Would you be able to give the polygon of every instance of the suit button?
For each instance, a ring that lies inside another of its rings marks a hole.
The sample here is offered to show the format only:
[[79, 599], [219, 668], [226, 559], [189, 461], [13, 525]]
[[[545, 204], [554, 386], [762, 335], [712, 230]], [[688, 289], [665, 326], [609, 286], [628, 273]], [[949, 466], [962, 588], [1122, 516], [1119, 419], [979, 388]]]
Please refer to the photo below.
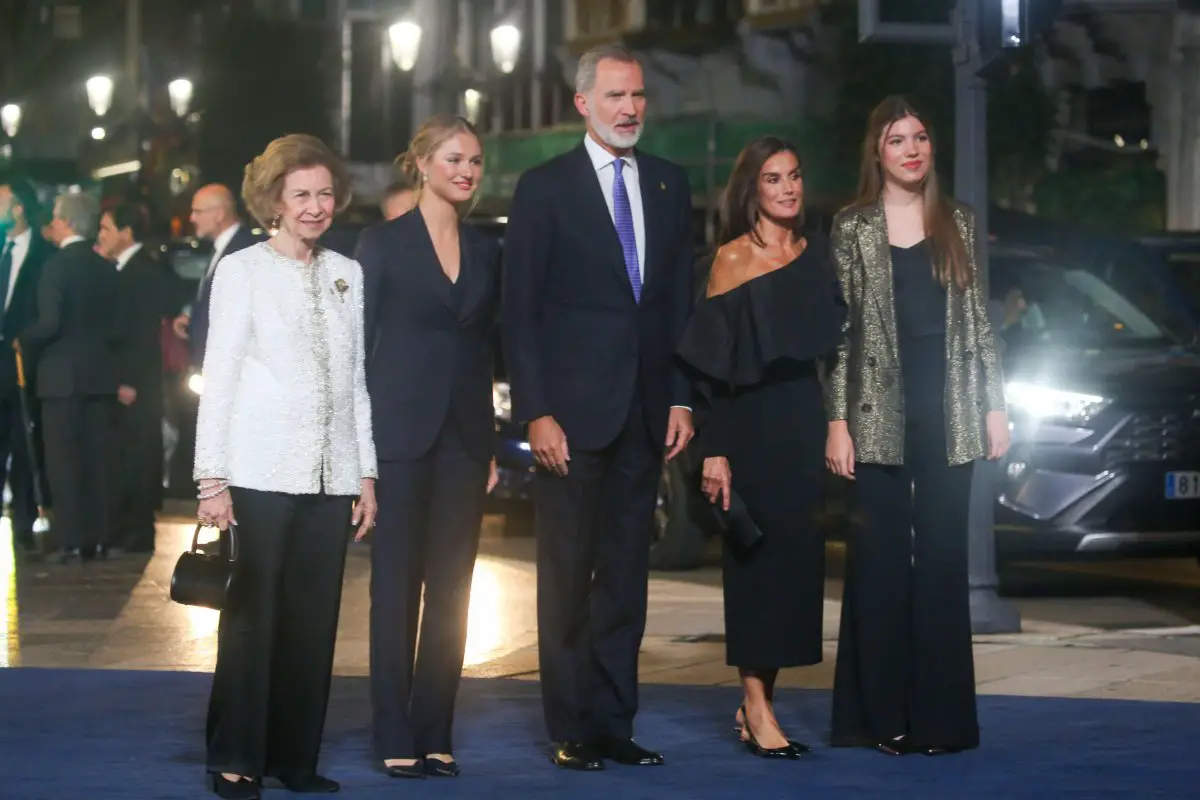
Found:
[[872, 407], [870, 403], [862, 403], [861, 410], [868, 413], [872, 411]]
[[875, 367], [877, 362], [875, 357], [871, 356], [872, 357], [868, 357], [867, 362], [868, 366]]

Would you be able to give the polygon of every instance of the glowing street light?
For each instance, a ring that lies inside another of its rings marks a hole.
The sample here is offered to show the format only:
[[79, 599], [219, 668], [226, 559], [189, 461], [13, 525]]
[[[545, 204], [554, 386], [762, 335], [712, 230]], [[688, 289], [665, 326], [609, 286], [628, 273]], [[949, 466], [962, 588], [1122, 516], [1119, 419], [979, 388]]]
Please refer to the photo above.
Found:
[[92, 139], [98, 141], [103, 140], [106, 136], [106, 132], [104, 128], [97, 126], [98, 127], [93, 127], [90, 134]]
[[406, 20], [395, 23], [388, 28], [388, 36], [391, 55], [397, 67], [402, 71], [411, 71], [415, 65], [418, 53], [422, 30], [419, 25], [411, 21]]
[[493, 59], [498, 69], [504, 73], [511, 73], [515, 68], [519, 54], [521, 41], [521, 31], [512, 24], [502, 24], [493, 29], [490, 34], [490, 39]]
[[179, 117], [183, 117], [187, 114], [188, 108], [193, 96], [194, 87], [192, 81], [185, 78], [179, 78], [168, 83], [168, 92], [172, 109]]
[[90, 78], [85, 83], [89, 105], [97, 116], [103, 117], [110, 108], [113, 94], [113, 80], [107, 76], [98, 75]]
[[477, 123], [482, 100], [482, 95], [477, 89], [469, 88], [464, 91], [463, 95], [465, 115], [468, 121], [472, 123], [473, 125]]
[[0, 125], [9, 138], [15, 138], [19, 130], [22, 116], [22, 110], [20, 106], [14, 103], [9, 103], [0, 108]]

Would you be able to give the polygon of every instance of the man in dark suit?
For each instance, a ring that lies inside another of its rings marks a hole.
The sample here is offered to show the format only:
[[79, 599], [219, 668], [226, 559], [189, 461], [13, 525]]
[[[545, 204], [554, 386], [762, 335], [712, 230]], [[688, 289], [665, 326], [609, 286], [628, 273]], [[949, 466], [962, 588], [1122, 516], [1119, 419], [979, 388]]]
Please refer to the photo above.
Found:
[[195, 301], [192, 306], [179, 315], [174, 322], [174, 329], [178, 335], [189, 340], [193, 364], [197, 369], [202, 368], [209, 323], [209, 297], [216, 268], [221, 258], [262, 241], [265, 237], [253, 233], [238, 217], [235, 198], [230, 190], [222, 184], [209, 184], [197, 190], [193, 198], [190, 218], [198, 238], [213, 240], [213, 253], [209, 265], [200, 283]]
[[[35, 478], [28, 449], [15, 357], [11, 344], [37, 317], [37, 286], [44, 262], [55, 251], [34, 229], [40, 217], [40, 210], [35, 190], [25, 182], [14, 182], [0, 185], [0, 293], [4, 294], [0, 307], [0, 490], [8, 481], [12, 494], [12, 524], [14, 545], [28, 557], [36, 552], [33, 528], [37, 515], [33, 482]], [[31, 404], [30, 413], [36, 416], [31, 390], [26, 398]], [[33, 364], [26, 364], [26, 380], [30, 381]], [[10, 455], [12, 464], [10, 472], [7, 467]]]
[[155, 512], [159, 505], [163, 474], [162, 420], [164, 409], [163, 380], [163, 358], [160, 338], [163, 320], [176, 311], [173, 275], [142, 246], [149, 222], [145, 208], [136, 204], [120, 204], [102, 214], [97, 242], [97, 251], [116, 266], [120, 299], [121, 348], [117, 358], [119, 407], [116, 414], [114, 452], [116, 468], [113, 475], [111, 544], [129, 552], [152, 553], [155, 541]]
[[94, 251], [88, 239], [97, 229], [99, 206], [90, 195], [70, 193], [57, 197], [52, 222], [43, 230], [59, 250], [45, 262], [38, 288], [38, 317], [16, 343], [28, 360], [36, 361], [36, 390], [41, 403], [47, 473], [53, 498], [56, 537], [63, 550], [63, 560], [75, 555], [86, 562], [107, 552], [109, 521], [108, 469], [113, 411], [118, 386], [116, 354], [120, 341], [119, 317], [120, 309], [116, 270]]
[[662, 462], [679, 454], [692, 436], [690, 386], [672, 358], [693, 304], [692, 206], [688, 178], [681, 167], [634, 149], [642, 127], [646, 102], [642, 69], [632, 54], [616, 46], [586, 52], [578, 64], [575, 105], [587, 122], [587, 135], [579, 147], [524, 174], [516, 187], [507, 229], [503, 301], [503, 336], [516, 419], [528, 423], [529, 440], [539, 466], [534, 487], [537, 518], [539, 648], [544, 710], [556, 765], [574, 769], [601, 769], [605, 758], [628, 764], [662, 764], [663, 758], [633, 742], [633, 721], [637, 708], [637, 662], [646, 616], [649, 540]]

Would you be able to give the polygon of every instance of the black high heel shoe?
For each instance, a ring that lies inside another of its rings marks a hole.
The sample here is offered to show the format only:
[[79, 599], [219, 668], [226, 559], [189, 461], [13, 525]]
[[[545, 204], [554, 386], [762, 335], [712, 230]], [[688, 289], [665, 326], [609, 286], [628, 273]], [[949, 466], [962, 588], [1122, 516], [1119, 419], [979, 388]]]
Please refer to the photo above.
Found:
[[805, 751], [797, 747], [797, 743], [791, 741], [785, 746], [773, 748], [765, 748], [759, 745], [748, 722], [748, 716], [743, 705], [740, 710], [745, 724], [744, 729], [747, 738], [742, 741], [749, 752], [757, 757], [769, 759], [776, 759], [799, 760]]
[[[740, 742], [745, 742], [746, 738], [747, 730], [745, 722], [745, 709], [742, 705], [735, 716], [735, 724], [733, 731]], [[805, 755], [812, 753], [812, 748], [805, 744], [789, 738], [787, 741], [796, 750], [799, 755]], [[740, 724], [737, 723], [740, 716]]]
[[224, 800], [261, 800], [261, 789], [257, 780], [249, 778], [242, 778], [236, 781], [227, 780], [221, 773], [209, 773], [209, 787], [212, 792]]

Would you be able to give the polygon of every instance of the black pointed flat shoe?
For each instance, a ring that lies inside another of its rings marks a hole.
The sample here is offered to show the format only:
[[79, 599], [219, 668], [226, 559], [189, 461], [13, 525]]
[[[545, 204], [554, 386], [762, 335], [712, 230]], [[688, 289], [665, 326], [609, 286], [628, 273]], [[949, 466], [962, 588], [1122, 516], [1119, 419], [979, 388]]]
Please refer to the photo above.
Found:
[[424, 770], [425, 774], [431, 777], [458, 777], [461, 771], [457, 761], [445, 761], [435, 758], [426, 758], [424, 761]]
[[390, 777], [395, 778], [422, 779], [426, 777], [425, 767], [423, 759], [416, 759], [414, 764], [398, 765], [390, 765], [384, 764], [384, 771]]
[[333, 780], [319, 775], [314, 774], [295, 777], [279, 777], [280, 782], [287, 791], [300, 794], [321, 794], [336, 793], [340, 791], [340, 784]]

